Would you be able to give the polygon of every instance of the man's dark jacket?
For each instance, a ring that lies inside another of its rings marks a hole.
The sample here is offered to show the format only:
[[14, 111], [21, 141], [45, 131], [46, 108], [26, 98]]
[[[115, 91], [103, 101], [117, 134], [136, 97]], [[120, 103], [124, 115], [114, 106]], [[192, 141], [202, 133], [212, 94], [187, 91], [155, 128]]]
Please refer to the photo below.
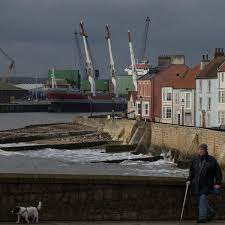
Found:
[[200, 194], [209, 194], [213, 192], [213, 188], [214, 184], [216, 184], [220, 185], [222, 180], [222, 175], [221, 170], [215, 158], [207, 154], [207, 155], [203, 156], [199, 156], [195, 158], [192, 162], [190, 169], [189, 176], [188, 180], [191, 182], [192, 192], [197, 195]]

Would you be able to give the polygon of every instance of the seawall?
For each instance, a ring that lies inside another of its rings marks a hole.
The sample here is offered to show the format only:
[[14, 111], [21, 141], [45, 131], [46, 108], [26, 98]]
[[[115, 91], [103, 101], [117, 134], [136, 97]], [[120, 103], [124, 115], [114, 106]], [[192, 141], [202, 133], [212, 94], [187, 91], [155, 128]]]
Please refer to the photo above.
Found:
[[197, 147], [202, 143], [206, 143], [208, 146], [209, 155], [210, 154], [215, 157], [223, 168], [225, 168], [225, 132], [217, 131], [208, 129], [192, 127], [187, 127], [169, 124], [151, 123], [151, 144], [158, 146], [176, 149], [182, 154], [187, 156], [187, 157], [191, 155], [196, 154]]
[[99, 131], [105, 132], [110, 134], [110, 135], [114, 141], [120, 141], [124, 143], [124, 144], [129, 142], [134, 132], [138, 125], [137, 121], [134, 120], [116, 119], [96, 118], [80, 117], [76, 117], [73, 122], [76, 123], [81, 124], [92, 127], [98, 130]]
[[138, 127], [145, 130], [141, 137], [138, 137], [138, 144], [139, 148], [138, 151], [145, 146], [149, 146], [156, 147], [160, 149], [166, 148], [176, 150], [180, 156], [184, 159], [185, 157], [189, 158], [196, 154], [196, 151], [199, 144], [204, 143], [208, 144], [209, 153], [217, 159], [224, 170], [225, 168], [225, 132], [218, 131], [207, 129], [202, 128], [181, 126], [169, 124], [156, 123], [150, 122], [140, 122], [133, 120], [115, 120], [103, 118], [95, 118], [79, 117], [74, 120], [75, 123], [83, 124], [91, 126], [97, 129], [108, 133], [112, 136], [113, 140], [123, 142], [124, 144], [128, 144]]
[[[32, 205], [36, 205], [40, 199], [43, 204], [40, 214], [40, 220], [68, 221], [71, 220], [162, 220], [177, 220], [180, 215], [185, 187], [185, 180], [176, 178], [119, 176], [84, 176], [62, 175], [6, 174], [1, 174], [0, 177], [0, 221], [15, 221], [15, 217], [10, 212], [17, 204], [27, 206]], [[225, 219], [224, 207], [225, 203], [225, 189], [223, 185], [222, 196], [214, 198], [212, 203], [218, 210], [217, 219]], [[187, 204], [184, 215], [184, 219], [192, 219], [196, 218], [197, 209], [196, 208], [195, 200], [189, 195], [187, 200]]]

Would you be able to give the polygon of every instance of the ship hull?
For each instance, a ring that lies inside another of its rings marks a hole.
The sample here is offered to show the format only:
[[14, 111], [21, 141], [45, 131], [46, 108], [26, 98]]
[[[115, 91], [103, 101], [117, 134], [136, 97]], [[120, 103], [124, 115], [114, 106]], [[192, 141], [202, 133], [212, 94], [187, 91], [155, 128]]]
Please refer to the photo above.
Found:
[[125, 111], [127, 108], [127, 100], [124, 98], [114, 98], [110, 95], [99, 95], [90, 97], [90, 96], [80, 93], [67, 92], [63, 91], [55, 90], [50, 90], [47, 94], [49, 102], [50, 102], [49, 111], [54, 112], [93, 112], [91, 113], [98, 112], [111, 112], [113, 111], [118, 112]]
[[124, 103], [120, 102], [115, 103], [109, 102], [108, 103], [104, 102], [95, 102], [91, 103], [85, 102], [84, 103], [78, 102], [53, 102], [49, 105], [49, 109], [47, 109], [51, 112], [88, 112], [92, 113], [97, 112], [112, 112], [112, 111], [116, 112], [120, 112], [125, 111], [127, 107], [127, 103], [125, 101]]

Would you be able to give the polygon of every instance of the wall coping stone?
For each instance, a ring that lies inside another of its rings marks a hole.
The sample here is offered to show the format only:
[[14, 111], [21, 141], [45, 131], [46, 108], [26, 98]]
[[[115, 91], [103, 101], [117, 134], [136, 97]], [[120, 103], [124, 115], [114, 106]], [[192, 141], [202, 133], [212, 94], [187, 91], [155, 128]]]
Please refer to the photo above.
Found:
[[108, 184], [133, 184], [138, 185], [136, 184], [144, 185], [142, 184], [151, 185], [180, 186], [184, 186], [186, 180], [185, 178], [167, 177], [142, 176], [131, 176], [109, 175], [75, 175], [65, 174], [67, 175], [61, 174], [39, 174], [5, 173], [0, 173], [0, 183], [57, 183], [79, 183]]

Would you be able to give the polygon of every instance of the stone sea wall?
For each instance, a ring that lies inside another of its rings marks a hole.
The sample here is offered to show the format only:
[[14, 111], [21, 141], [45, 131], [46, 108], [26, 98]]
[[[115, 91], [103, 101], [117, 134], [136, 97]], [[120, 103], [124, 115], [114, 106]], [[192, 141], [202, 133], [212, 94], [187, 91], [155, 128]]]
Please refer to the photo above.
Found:
[[115, 120], [103, 118], [95, 118], [81, 117], [77, 117], [74, 119], [74, 123], [90, 126], [100, 131], [105, 132], [110, 134], [113, 140], [117, 141], [121, 141], [123, 144], [128, 143], [134, 132], [137, 126], [137, 121], [133, 120], [113, 119]]
[[168, 148], [176, 149], [184, 155], [191, 155], [196, 154], [196, 151], [199, 144], [204, 143], [208, 144], [209, 152], [212, 156], [216, 157], [222, 167], [225, 168], [225, 132], [218, 131], [201, 128], [191, 127], [187, 127], [175, 125], [167, 124], [155, 123], [151, 123], [151, 144], [162, 147], [164, 146]]
[[77, 117], [74, 122], [91, 126], [97, 129], [108, 133], [112, 136], [113, 140], [121, 141], [123, 144], [128, 144], [136, 130], [139, 127], [145, 128], [146, 132], [144, 132], [143, 137], [140, 137], [139, 145], [141, 149], [144, 146], [149, 146], [149, 143], [154, 147], [161, 149], [165, 148], [174, 149], [183, 157], [192, 157], [196, 152], [197, 148], [199, 144], [204, 143], [208, 144], [209, 149], [209, 153], [217, 159], [221, 166], [225, 169], [225, 132], [217, 131], [208, 129], [192, 127], [181, 126], [169, 124], [155, 123], [145, 122], [138, 122], [134, 120], [108, 120], [105, 118], [97, 118]]
[[[40, 212], [40, 220], [68, 221], [71, 220], [161, 220], [178, 220], [180, 215], [185, 187], [185, 180], [174, 178], [144, 177], [122, 176], [84, 176], [58, 175], [6, 174], [0, 174], [0, 221], [16, 221], [16, 216], [11, 214], [11, 210], [17, 205], [27, 206], [32, 205], [36, 206], [40, 199], [42, 202], [42, 208]], [[214, 197], [212, 203], [218, 211], [217, 218], [221, 219], [225, 219], [225, 188], [223, 187], [222, 195], [218, 197]], [[195, 201], [189, 193], [184, 215], [184, 219], [195, 219], [197, 210]]]

